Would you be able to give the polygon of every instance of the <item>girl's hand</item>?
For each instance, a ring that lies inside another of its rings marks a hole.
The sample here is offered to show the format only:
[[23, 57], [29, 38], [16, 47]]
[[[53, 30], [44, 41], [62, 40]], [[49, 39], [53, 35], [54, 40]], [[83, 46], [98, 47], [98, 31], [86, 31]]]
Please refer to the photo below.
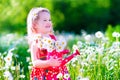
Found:
[[62, 61], [62, 59], [60, 58], [54, 59], [52, 56], [49, 60], [49, 62], [50, 66], [55, 67], [60, 66]]

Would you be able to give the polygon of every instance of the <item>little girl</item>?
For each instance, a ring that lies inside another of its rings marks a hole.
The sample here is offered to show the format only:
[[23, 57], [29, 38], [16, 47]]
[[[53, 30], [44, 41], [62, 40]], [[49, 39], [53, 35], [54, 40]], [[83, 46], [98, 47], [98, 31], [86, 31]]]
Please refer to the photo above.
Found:
[[[53, 29], [51, 19], [50, 13], [48, 9], [40, 7], [36, 8], [32, 8], [29, 13], [28, 15], [27, 22], [28, 40], [29, 46], [30, 44], [31, 57], [33, 65], [32, 71], [30, 77], [31, 80], [70, 80], [70, 77], [66, 66], [65, 65], [67, 62], [71, 60], [74, 56], [79, 55], [79, 52], [77, 51], [67, 58], [63, 59], [63, 55], [69, 52], [69, 50], [65, 49], [66, 43], [64, 39], [63, 38], [59, 39], [53, 34]], [[68, 77], [65, 77], [66, 76]]]

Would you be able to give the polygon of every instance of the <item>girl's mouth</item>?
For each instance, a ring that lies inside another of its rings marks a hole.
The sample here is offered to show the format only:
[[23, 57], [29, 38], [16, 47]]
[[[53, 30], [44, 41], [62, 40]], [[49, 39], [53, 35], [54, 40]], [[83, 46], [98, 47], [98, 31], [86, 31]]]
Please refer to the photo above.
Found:
[[46, 26], [46, 28], [50, 28], [50, 26]]

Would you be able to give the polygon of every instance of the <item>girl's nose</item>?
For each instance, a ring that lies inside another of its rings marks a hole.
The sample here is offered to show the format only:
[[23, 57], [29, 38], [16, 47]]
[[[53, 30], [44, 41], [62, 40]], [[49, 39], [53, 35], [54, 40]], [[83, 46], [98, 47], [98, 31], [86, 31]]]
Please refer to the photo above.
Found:
[[48, 20], [47, 25], [51, 25], [50, 26], [53, 24], [51, 23], [53, 22], [49, 21]]

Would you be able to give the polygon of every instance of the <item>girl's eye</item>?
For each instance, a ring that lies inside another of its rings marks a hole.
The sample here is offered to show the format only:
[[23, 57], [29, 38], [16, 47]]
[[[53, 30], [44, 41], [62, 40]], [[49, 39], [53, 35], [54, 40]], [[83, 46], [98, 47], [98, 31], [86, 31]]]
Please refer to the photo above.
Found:
[[42, 21], [46, 21], [48, 20], [44, 20]]
[[[43, 20], [43, 21], [47, 21], [48, 20]], [[50, 22], [51, 20], [52, 19], [49, 20]]]

